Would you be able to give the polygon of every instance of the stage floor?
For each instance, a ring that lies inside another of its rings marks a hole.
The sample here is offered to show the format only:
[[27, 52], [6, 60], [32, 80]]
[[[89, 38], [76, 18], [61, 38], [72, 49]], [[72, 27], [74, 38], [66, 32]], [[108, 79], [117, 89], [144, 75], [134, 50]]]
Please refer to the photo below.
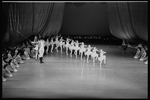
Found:
[[123, 49], [116, 45], [96, 45], [92, 44], [92, 46], [96, 46], [97, 48], [101, 48], [108, 53], [106, 53], [107, 60], [106, 61], [107, 65], [102, 65], [102, 68], [100, 69], [98, 60], [94, 66], [91, 59], [87, 64], [85, 58], [81, 62], [80, 58], [75, 59], [75, 56], [71, 57], [66, 55], [65, 52], [63, 54], [55, 52], [52, 54], [45, 55], [43, 61], [46, 63], [40, 64], [38, 60], [32, 59], [27, 61], [23, 64], [21, 64], [19, 68], [17, 73], [13, 73], [14, 76], [11, 78], [7, 78], [7, 81], [2, 83], [2, 97], [5, 98], [148, 98], [148, 65], [146, 65], [142, 62], [133, 58], [135, 54], [136, 50], [128, 48], [127, 53], [123, 53]]

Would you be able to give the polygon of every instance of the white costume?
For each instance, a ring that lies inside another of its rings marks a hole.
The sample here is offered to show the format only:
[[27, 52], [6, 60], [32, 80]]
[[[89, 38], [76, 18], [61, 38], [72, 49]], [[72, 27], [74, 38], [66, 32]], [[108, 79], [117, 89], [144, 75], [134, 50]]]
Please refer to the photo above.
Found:
[[50, 43], [49, 44], [49, 39], [47, 39], [45, 47], [46, 45], [47, 49], [46, 47], [46, 53], [48, 54]]
[[104, 64], [106, 64], [106, 56], [103, 54], [107, 53], [102, 50], [100, 50], [100, 57], [98, 59], [100, 62], [100, 69], [103, 61], [104, 61]]
[[64, 44], [63, 39], [61, 38], [58, 45], [60, 47], [61, 51], [62, 54], [62, 48]]
[[54, 43], [53, 39], [52, 37], [50, 44], [51, 48], [51, 52], [52, 54], [53, 50], [55, 42]]
[[70, 55], [72, 58], [72, 53], [74, 49], [74, 42], [73, 39], [70, 46], [69, 47], [70, 52], [71, 50]]
[[87, 49], [87, 53], [86, 51], [85, 54], [87, 57], [87, 64], [88, 62], [89, 57], [92, 53], [91, 51], [92, 47], [89, 45]]
[[[87, 52], [86, 51], [86, 50], [85, 46], [87, 45], [84, 45], [83, 41], [80, 47], [79, 52], [79, 53], [81, 56], [81, 61], [82, 59], [83, 53]], [[84, 53], [84, 55], [85, 55], [85, 54]]]
[[79, 43], [77, 42], [79, 41], [75, 42], [74, 50], [76, 51], [74, 53], [76, 56], [77, 59], [78, 50], [80, 50]]
[[66, 54], [68, 55], [68, 51], [70, 44], [69, 45], [70, 39], [67, 38], [66, 40], [66, 44], [64, 44], [64, 46], [66, 50]]
[[98, 51], [95, 47], [92, 52], [91, 56], [93, 60], [93, 65], [95, 65], [95, 59], [99, 58], [98, 57], [98, 54], [95, 52]]
[[44, 53], [45, 41], [44, 40], [40, 40], [39, 43], [39, 57], [43, 57]]

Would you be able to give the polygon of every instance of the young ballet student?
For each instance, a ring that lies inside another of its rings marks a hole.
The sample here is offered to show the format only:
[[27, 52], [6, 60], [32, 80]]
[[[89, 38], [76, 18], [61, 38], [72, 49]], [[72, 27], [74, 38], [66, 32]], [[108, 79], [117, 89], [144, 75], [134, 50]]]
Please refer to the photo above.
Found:
[[94, 48], [90, 46], [92, 45], [88, 45], [87, 50], [85, 53], [85, 54], [87, 57], [87, 63], [89, 63], [89, 58], [92, 52], [91, 53], [91, 49]]
[[94, 47], [91, 54], [91, 57], [93, 61], [93, 65], [95, 65], [95, 60], [99, 58], [98, 57], [97, 51], [100, 51], [95, 47]]
[[83, 41], [80, 46], [79, 55], [81, 55], [81, 61], [84, 53], [85, 56], [86, 49], [85, 47], [87, 47], [87, 46], [86, 44], [85, 46]]
[[100, 63], [100, 68], [102, 68], [102, 63], [104, 62], [105, 65], [106, 63], [106, 56], [103, 54], [107, 53], [101, 49], [100, 48], [99, 54], [100, 54], [98, 58], [98, 59]]

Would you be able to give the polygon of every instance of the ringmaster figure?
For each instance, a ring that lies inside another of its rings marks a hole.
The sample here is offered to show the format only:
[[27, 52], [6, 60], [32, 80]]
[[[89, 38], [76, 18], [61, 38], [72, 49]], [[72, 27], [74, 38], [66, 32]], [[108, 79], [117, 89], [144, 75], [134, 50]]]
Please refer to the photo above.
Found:
[[38, 54], [40, 61], [40, 63], [44, 63], [43, 60], [44, 51], [45, 43], [44, 39], [41, 37], [41, 39], [39, 41], [39, 56]]

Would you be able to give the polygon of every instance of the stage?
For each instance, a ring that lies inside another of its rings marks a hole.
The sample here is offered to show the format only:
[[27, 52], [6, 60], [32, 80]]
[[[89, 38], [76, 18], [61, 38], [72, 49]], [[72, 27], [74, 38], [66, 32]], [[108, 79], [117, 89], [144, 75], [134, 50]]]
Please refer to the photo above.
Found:
[[122, 49], [119, 45], [104, 45], [92, 44], [92, 46], [103, 49], [106, 53], [106, 64], [103, 64], [101, 69], [99, 66], [99, 62], [97, 60], [95, 65], [92, 64], [91, 58], [87, 64], [85, 58], [81, 61], [79, 55], [77, 59], [73, 56], [72, 58], [63, 51], [63, 55], [59, 52], [50, 53], [43, 58], [44, 63], [42, 64], [39, 63], [39, 60], [31, 59], [22, 64], [21, 63], [17, 73], [13, 73], [13, 78], [7, 78], [7, 81], [2, 83], [2, 97], [5, 98], [126, 98], [139, 98], [144, 99], [148, 98], [148, 65], [146, 65], [142, 62], [138, 60], [133, 58], [135, 54], [136, 50], [131, 48], [127, 49], [127, 53], [124, 53]]

